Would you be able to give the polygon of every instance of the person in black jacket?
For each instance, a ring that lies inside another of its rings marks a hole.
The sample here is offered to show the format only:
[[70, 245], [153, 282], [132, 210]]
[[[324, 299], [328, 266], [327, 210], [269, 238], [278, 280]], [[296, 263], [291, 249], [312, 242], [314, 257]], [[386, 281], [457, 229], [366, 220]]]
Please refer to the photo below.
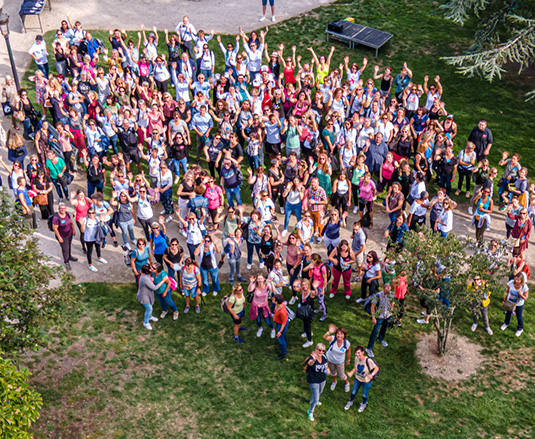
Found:
[[142, 171], [138, 149], [138, 140], [137, 135], [138, 125], [134, 122], [134, 126], [130, 126], [130, 121], [125, 118], [122, 127], [116, 127], [112, 123], [112, 127], [117, 134], [122, 148], [123, 157], [127, 167], [128, 172], [130, 172], [130, 161], [134, 162], [137, 166], [140, 174]]

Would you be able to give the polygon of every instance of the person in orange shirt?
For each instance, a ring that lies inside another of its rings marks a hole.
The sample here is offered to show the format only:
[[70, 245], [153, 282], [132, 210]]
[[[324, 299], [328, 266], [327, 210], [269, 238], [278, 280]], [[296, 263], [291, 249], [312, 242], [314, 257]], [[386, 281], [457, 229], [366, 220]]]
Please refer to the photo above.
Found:
[[275, 309], [273, 319], [276, 325], [277, 334], [276, 335], [280, 345], [281, 352], [276, 359], [279, 360], [286, 358], [287, 354], [287, 349], [286, 332], [288, 327], [289, 321], [287, 312], [283, 296], [280, 294], [275, 294], [272, 299], [272, 303], [275, 305]]

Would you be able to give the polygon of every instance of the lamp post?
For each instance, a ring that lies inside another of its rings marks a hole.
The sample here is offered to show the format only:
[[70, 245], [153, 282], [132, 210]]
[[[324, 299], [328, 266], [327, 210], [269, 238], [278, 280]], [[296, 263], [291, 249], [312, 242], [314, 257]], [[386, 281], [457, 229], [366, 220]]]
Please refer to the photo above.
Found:
[[12, 70], [13, 76], [17, 90], [20, 90], [20, 85], [18, 76], [15, 64], [11, 47], [9, 39], [9, 18], [8, 14], [4, 13], [0, 13], [0, 33], [4, 36], [6, 43], [7, 48], [11, 66]]

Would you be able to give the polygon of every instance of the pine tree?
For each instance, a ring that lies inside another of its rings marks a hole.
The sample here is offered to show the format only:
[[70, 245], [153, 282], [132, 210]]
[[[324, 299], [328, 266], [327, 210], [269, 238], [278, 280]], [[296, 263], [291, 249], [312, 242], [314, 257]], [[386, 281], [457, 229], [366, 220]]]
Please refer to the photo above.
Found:
[[[523, 73], [525, 69], [535, 61], [535, 19], [533, 15], [534, 8], [528, 4], [524, 5], [518, 0], [449, 0], [441, 6], [446, 18], [458, 23], [463, 24], [474, 14], [480, 23], [472, 45], [468, 50], [466, 54], [442, 58], [450, 64], [458, 67], [458, 71], [462, 74], [472, 76], [478, 73], [491, 82], [497, 78], [501, 79], [502, 74], [506, 71], [505, 64], [516, 63], [519, 67], [519, 74]], [[535, 89], [528, 93], [528, 99], [535, 98]]]

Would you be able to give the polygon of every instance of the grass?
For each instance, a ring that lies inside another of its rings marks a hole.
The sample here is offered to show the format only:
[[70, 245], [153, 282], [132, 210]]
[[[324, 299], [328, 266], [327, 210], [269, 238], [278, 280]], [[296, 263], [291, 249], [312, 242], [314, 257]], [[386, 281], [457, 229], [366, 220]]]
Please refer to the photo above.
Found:
[[[377, 344], [375, 351], [381, 370], [381, 378], [371, 387], [369, 408], [362, 414], [342, 410], [349, 397], [340, 385], [333, 393], [326, 387], [322, 398], [323, 405], [316, 410], [316, 423], [311, 423], [306, 416], [310, 394], [301, 363], [311, 349], [302, 349], [302, 323], [297, 320], [291, 323], [288, 333], [289, 352], [288, 361], [276, 361], [278, 341], [270, 339], [267, 331], [259, 340], [255, 335], [256, 325], [246, 318], [245, 344], [232, 342], [231, 319], [219, 309], [220, 298], [207, 297], [200, 315], [182, 315], [184, 299], [175, 297], [181, 313], [178, 322], [167, 319], [155, 323], [151, 333], [142, 328], [143, 307], [136, 301], [134, 285], [93, 283], [86, 285], [87, 291], [80, 308], [72, 311], [68, 322], [52, 335], [50, 348], [26, 356], [25, 362], [33, 372], [32, 383], [43, 396], [45, 404], [35, 431], [35, 438], [107, 437], [116, 438], [192, 437], [197, 438], [314, 438], [318, 437], [349, 438], [359, 431], [370, 437], [412, 438], [416, 436], [450, 438], [532, 437], [535, 417], [530, 407], [535, 394], [535, 373], [530, 366], [534, 351], [534, 340], [528, 333], [518, 340], [511, 330], [504, 332], [497, 330], [503, 319], [497, 297], [493, 296], [489, 321], [496, 332], [492, 338], [482, 331], [470, 332], [471, 317], [460, 313], [455, 322], [455, 331], [482, 345], [488, 359], [477, 374], [464, 382], [455, 384], [432, 379], [423, 373], [415, 356], [416, 344], [423, 331], [433, 331], [406, 320], [402, 328], [391, 329], [387, 335], [388, 349]], [[353, 302], [349, 303], [340, 295], [328, 302], [330, 318], [325, 322], [313, 321], [314, 341], [318, 343], [330, 322], [346, 327], [351, 345], [366, 344], [371, 328], [370, 317]], [[528, 300], [526, 316], [532, 315], [535, 308]], [[154, 314], [159, 316], [160, 308], [156, 303]], [[220, 295], [230, 290], [226, 285]]]

